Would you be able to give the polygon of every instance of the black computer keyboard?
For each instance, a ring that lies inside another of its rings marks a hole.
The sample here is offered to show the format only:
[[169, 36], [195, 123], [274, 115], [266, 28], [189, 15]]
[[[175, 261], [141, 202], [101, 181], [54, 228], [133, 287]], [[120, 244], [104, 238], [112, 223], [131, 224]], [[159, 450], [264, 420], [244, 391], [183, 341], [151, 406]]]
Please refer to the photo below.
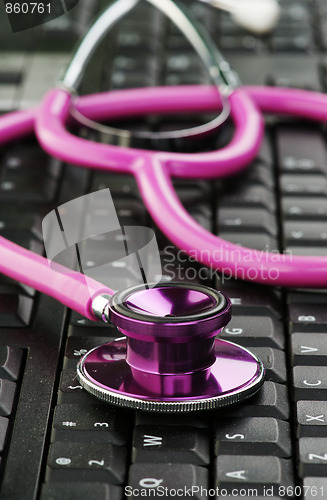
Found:
[[[208, 412], [167, 415], [128, 410], [107, 405], [85, 392], [76, 378], [76, 363], [86, 351], [117, 336], [116, 328], [91, 322], [53, 300], [7, 278], [0, 276], [0, 500], [113, 500], [151, 496], [159, 498], [288, 498], [315, 499], [327, 497], [327, 291], [293, 290], [261, 286], [232, 279], [227, 271], [222, 275], [194, 262], [172, 245], [160, 231], [156, 231], [162, 257], [162, 279], [202, 283], [227, 293], [233, 304], [233, 318], [220, 337], [250, 348], [266, 365], [266, 381], [258, 394], [239, 406]], [[201, 225], [232, 242], [257, 249], [327, 256], [327, 173], [325, 128], [299, 119], [268, 119], [264, 143], [256, 160], [244, 173], [224, 181], [178, 180], [175, 185], [183, 204]], [[44, 253], [41, 222], [46, 214], [66, 201], [109, 186], [121, 225], [143, 225], [155, 228], [142, 202], [132, 177], [82, 169], [48, 157], [31, 137], [0, 149], [0, 234], [40, 254]], [[228, 15], [195, 1], [187, 1], [246, 84], [255, 83], [327, 90], [327, 3], [323, 0], [281, 0], [282, 16], [273, 34], [258, 38], [237, 27]], [[142, 1], [101, 45], [87, 71], [80, 92], [158, 85], [210, 83], [209, 76], [182, 35], [163, 15]], [[28, 31], [12, 34], [3, 10], [0, 14], [0, 110], [4, 112], [36, 104], [43, 93], [53, 84], [61, 66], [69, 60], [69, 51], [106, 1], [83, 0], [65, 16]], [[114, 123], [131, 129], [166, 130], [198, 122], [202, 117], [165, 117]], [[232, 130], [226, 127], [213, 137], [191, 144], [180, 142], [152, 143], [150, 147], [189, 151], [215, 148], [226, 141]], [[127, 287], [131, 281], [127, 271], [112, 268]], [[93, 132], [80, 130], [86, 137]]]

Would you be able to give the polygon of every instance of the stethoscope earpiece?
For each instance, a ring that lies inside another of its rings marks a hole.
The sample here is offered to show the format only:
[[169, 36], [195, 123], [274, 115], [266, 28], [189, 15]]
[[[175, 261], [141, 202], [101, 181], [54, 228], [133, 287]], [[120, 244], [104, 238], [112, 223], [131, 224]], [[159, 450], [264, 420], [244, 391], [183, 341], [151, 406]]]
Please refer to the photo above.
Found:
[[277, 0], [207, 0], [200, 0], [220, 9], [230, 12], [231, 16], [235, 23], [255, 34], [262, 35], [271, 31], [276, 25], [280, 16], [280, 8]]
[[95, 348], [84, 356], [78, 366], [78, 377], [81, 384], [87, 391], [105, 401], [128, 408], [165, 412], [183, 412], [216, 408], [242, 401], [256, 392], [263, 385], [264, 369], [259, 359], [247, 350], [234, 344], [215, 338], [231, 318], [231, 302], [221, 293], [201, 285], [184, 283], [164, 283], [151, 287], [137, 286], [115, 294], [100, 312], [111, 320], [125, 337]]

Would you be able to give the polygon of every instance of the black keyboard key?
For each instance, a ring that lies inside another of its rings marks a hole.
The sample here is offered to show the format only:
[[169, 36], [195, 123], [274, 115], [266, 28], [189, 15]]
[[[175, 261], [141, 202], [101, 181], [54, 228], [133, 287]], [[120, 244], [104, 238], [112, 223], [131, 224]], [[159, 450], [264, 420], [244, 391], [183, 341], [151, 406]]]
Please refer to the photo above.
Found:
[[315, 246], [288, 245], [286, 249], [287, 254], [291, 255], [295, 255], [313, 257], [319, 257], [321, 256], [326, 257], [326, 248], [322, 246], [313, 247]]
[[258, 316], [281, 316], [281, 304], [280, 297], [277, 291], [270, 287], [270, 288], [254, 284], [241, 282], [236, 280], [231, 279], [221, 280], [216, 283], [216, 288], [224, 292], [231, 300], [234, 314]]
[[320, 401], [309, 400], [305, 401], [297, 401], [297, 435], [300, 437], [327, 437], [327, 401]]
[[[64, 369], [74, 369], [79, 361], [86, 353], [92, 349], [109, 341], [108, 335], [102, 337], [98, 336], [84, 337], [69, 337], [67, 343], [65, 352]], [[108, 332], [103, 330], [102, 329], [103, 333]], [[99, 330], [96, 332], [99, 333]]]
[[32, 298], [24, 295], [17, 295], [9, 293], [0, 293], [0, 326], [5, 327], [25, 327], [30, 322], [31, 314], [32, 314], [33, 300]]
[[263, 185], [273, 191], [275, 185], [274, 181], [273, 172], [270, 165], [271, 161], [271, 152], [268, 145], [264, 142], [264, 147], [262, 147], [259, 153], [259, 157], [252, 163], [246, 171], [241, 174], [246, 181], [254, 184]]
[[296, 221], [288, 222], [284, 223], [284, 234], [286, 245], [291, 245], [296, 242], [302, 245], [321, 246], [325, 248], [327, 253], [327, 218], [326, 221], [314, 222], [316, 221]]
[[0, 378], [6, 378], [10, 380], [17, 380], [22, 366], [23, 358], [23, 351], [18, 348], [10, 346], [0, 346]]
[[279, 486], [293, 486], [292, 463], [290, 460], [269, 456], [252, 456], [246, 455], [242, 456], [232, 455], [220, 455], [217, 460], [216, 468], [217, 486], [220, 488], [226, 488], [229, 493], [233, 489], [249, 487], [256, 488], [257, 493], [263, 495], [266, 488], [274, 488], [277, 493]]
[[24, 201], [28, 202], [43, 203], [52, 201], [55, 195], [57, 187], [57, 182], [53, 179], [45, 175], [41, 176], [34, 175], [24, 179], [18, 178], [12, 178], [8, 176], [0, 183], [0, 191], [2, 199], [14, 202]]
[[291, 336], [292, 353], [293, 365], [326, 365], [327, 357], [327, 334], [319, 333], [293, 333]]
[[306, 437], [299, 439], [299, 473], [300, 477], [309, 476], [318, 476], [327, 477], [327, 438], [316, 438]]
[[261, 231], [274, 236], [276, 235], [277, 229], [275, 219], [269, 211], [262, 209], [245, 208], [241, 210], [232, 208], [224, 208], [218, 211], [218, 223], [221, 230], [228, 231], [242, 232]]
[[4, 449], [7, 433], [9, 421], [8, 419], [4, 417], [0, 417], [0, 451], [1, 453]]
[[277, 141], [278, 161], [280, 170], [285, 173], [327, 173], [326, 164], [326, 148], [323, 136], [320, 131], [313, 128], [307, 128], [292, 126], [278, 126], [276, 135]]
[[88, 500], [123, 500], [123, 492], [122, 488], [110, 484], [90, 482], [91, 483], [69, 482], [63, 483], [47, 483], [42, 486], [41, 500], [79, 500], [83, 499]]
[[124, 415], [115, 408], [110, 405], [103, 405], [59, 404], [55, 410], [53, 427], [54, 429], [52, 437], [53, 441], [79, 441], [102, 442], [108, 442], [119, 445], [126, 444], [129, 435], [128, 428], [128, 422]]
[[7, 416], [11, 414], [13, 409], [15, 395], [16, 387], [16, 383], [9, 380], [4, 379], [0, 379], [0, 416]]
[[290, 175], [286, 174], [280, 175], [280, 182], [281, 190], [282, 194], [287, 195], [293, 194], [299, 196], [299, 195], [306, 196], [323, 196], [327, 194], [327, 177], [323, 175], [318, 174], [314, 175], [308, 175], [294, 174]]
[[171, 425], [179, 426], [183, 425], [189, 426], [195, 428], [208, 429], [209, 425], [210, 414], [208, 415], [204, 413], [200, 412], [199, 413], [195, 412], [183, 415], [178, 413], [161, 413], [145, 412], [141, 411], [136, 413], [135, 418], [135, 425], [142, 425], [173, 426]]
[[326, 197], [319, 196], [311, 197], [286, 197], [284, 196], [282, 200], [282, 209], [284, 217], [288, 220], [303, 220], [310, 219], [311, 221], [320, 220], [326, 221], [327, 213], [327, 201]]
[[245, 233], [239, 232], [232, 232], [223, 230], [219, 232], [219, 236], [223, 239], [240, 246], [244, 247], [253, 248], [260, 251], [278, 251], [278, 245], [276, 239], [267, 234], [254, 232], [249, 232]]
[[291, 296], [289, 300], [289, 314], [292, 325], [292, 329], [294, 332], [298, 331], [319, 332], [317, 331], [326, 332], [327, 316], [327, 309], [326, 307], [327, 299], [326, 295], [313, 293], [312, 295], [307, 294], [295, 296]]
[[306, 500], [322, 500], [326, 498], [327, 486], [327, 477], [305, 477], [303, 481], [303, 491], [305, 492], [305, 496]]
[[282, 383], [286, 383], [287, 374], [286, 369], [286, 359], [284, 351], [272, 348], [263, 347], [259, 348], [255, 347], [251, 347], [251, 351], [259, 357], [263, 363], [265, 367], [265, 379], [270, 381]]
[[51, 445], [48, 464], [47, 480], [52, 481], [63, 481], [104, 482], [114, 484], [122, 484], [125, 478], [126, 458], [126, 450], [122, 447], [115, 446], [110, 443], [82, 443], [56, 442]]
[[[295, 36], [291, 36], [288, 34], [283, 33], [277, 34], [273, 37], [272, 42], [272, 47], [273, 51], [277, 51], [294, 52], [292, 51], [301, 52], [308, 52], [311, 50], [313, 43], [312, 39], [309, 33], [303, 31]], [[305, 27], [303, 25], [303, 30]]]
[[227, 207], [231, 206], [235, 207], [252, 207], [264, 209], [273, 212], [275, 208], [275, 203], [273, 194], [270, 189], [263, 186], [260, 186], [242, 183], [242, 184], [235, 187], [231, 190], [223, 193], [219, 200], [220, 207]]
[[150, 488], [158, 492], [162, 498], [172, 498], [170, 494], [170, 490], [186, 492], [181, 498], [188, 498], [192, 492], [192, 498], [204, 500], [207, 496], [201, 489], [209, 488], [208, 470], [206, 468], [188, 464], [163, 464], [140, 463], [136, 464], [132, 464], [129, 470], [127, 485], [125, 489], [126, 498], [134, 490], [139, 491], [144, 489], [148, 492]]
[[137, 185], [134, 177], [130, 175], [121, 175], [117, 174], [113, 175], [108, 172], [98, 171], [94, 171], [92, 177], [92, 181], [91, 190], [99, 190], [104, 189], [108, 187], [113, 198], [115, 202], [116, 197], [120, 198], [124, 196], [130, 198], [132, 197], [137, 199], [140, 197]]
[[208, 433], [200, 429], [196, 429], [185, 426], [183, 429], [175, 426], [162, 427], [158, 426], [144, 426], [140, 425], [135, 427], [134, 431], [133, 446], [133, 462], [160, 463], [168, 462], [173, 463], [187, 463], [195, 465], [206, 465], [210, 462], [209, 447], [209, 440]]
[[313, 400], [311, 399], [323, 400], [327, 397], [327, 371], [325, 366], [297, 366], [293, 369], [294, 391], [295, 395], [298, 400], [300, 399]]
[[180, 200], [185, 207], [197, 207], [195, 208], [204, 207], [207, 211], [210, 207], [208, 201], [212, 196], [212, 192], [210, 184], [206, 181], [202, 181], [198, 180], [195, 182], [189, 181], [182, 179], [174, 179], [174, 187], [177, 193]]
[[0, 70], [0, 85], [16, 85], [20, 84], [23, 78], [23, 74], [21, 71], [7, 70]]
[[271, 317], [267, 316], [242, 316], [234, 315], [231, 321], [224, 329], [220, 335], [220, 338], [238, 343], [244, 346], [248, 347], [252, 346], [257, 347], [263, 347], [283, 348], [284, 344], [284, 339], [281, 325]]
[[148, 226], [148, 215], [144, 206], [139, 200], [133, 199], [117, 199], [117, 197], [114, 201], [115, 208], [118, 216], [119, 221], [121, 226], [128, 226], [133, 225]]
[[112, 337], [112, 331], [117, 331], [113, 325], [109, 324], [107, 325], [100, 321], [96, 321], [88, 319], [74, 311], [72, 311], [70, 322], [71, 326], [68, 331], [68, 336], [98, 336], [102, 332], [98, 330], [105, 327], [106, 332], [110, 332], [109, 336]]
[[73, 369], [66, 369], [62, 371], [60, 382], [58, 397], [58, 403], [83, 404], [94, 404], [98, 403], [98, 399], [93, 396], [85, 390], [79, 382], [77, 378], [76, 367]]
[[283, 458], [290, 457], [291, 453], [291, 444], [290, 427], [288, 423], [274, 418], [254, 418], [234, 418], [226, 420], [222, 419], [217, 421], [215, 451], [216, 455], [269, 455], [278, 456]]
[[256, 395], [246, 401], [246, 403], [237, 407], [226, 409], [225, 412], [228, 417], [271, 417], [284, 420], [288, 420], [290, 411], [289, 410], [289, 403], [287, 391], [287, 387], [281, 384], [276, 383], [269, 381], [265, 381], [263, 386]]
[[188, 211], [193, 219], [201, 226], [203, 227], [210, 232], [212, 232], [212, 223], [211, 212], [209, 208], [210, 207], [203, 206], [199, 206], [197, 207], [189, 207]]

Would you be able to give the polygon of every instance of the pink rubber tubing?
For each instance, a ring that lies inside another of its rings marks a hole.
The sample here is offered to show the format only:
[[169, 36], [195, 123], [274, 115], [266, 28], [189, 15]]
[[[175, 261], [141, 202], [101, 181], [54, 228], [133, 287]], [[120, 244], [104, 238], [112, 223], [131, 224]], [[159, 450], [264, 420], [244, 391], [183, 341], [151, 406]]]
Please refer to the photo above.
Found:
[[[294, 115], [320, 121], [327, 121], [327, 95], [300, 90], [251, 86], [238, 89], [229, 96], [232, 115], [235, 125], [235, 134], [230, 144], [218, 151], [193, 154], [154, 152], [93, 143], [70, 134], [65, 128], [73, 98], [63, 89], [54, 89], [47, 94], [40, 108], [8, 114], [0, 118], [0, 143], [5, 143], [32, 132], [35, 128], [40, 143], [47, 152], [65, 161], [92, 168], [135, 174], [144, 201], [153, 218], [164, 233], [178, 246], [206, 265], [222, 271], [227, 270], [237, 277], [271, 285], [318, 288], [327, 286], [327, 257], [304, 257], [257, 251], [229, 243], [203, 229], [190, 217], [181, 204], [172, 185], [171, 176], [190, 178], [213, 178], [231, 175], [245, 168], [255, 157], [260, 147], [263, 133], [263, 121], [261, 112]], [[81, 113], [92, 119], [97, 120], [155, 113], [215, 111], [219, 105], [216, 88], [209, 86], [188, 86], [117, 91], [79, 98], [74, 104]], [[111, 290], [96, 282], [86, 284], [84, 276], [73, 272], [59, 273], [51, 269], [47, 260], [0, 237], [0, 271], [7, 275], [54, 297], [71, 308], [94, 320], [90, 307], [92, 296], [102, 293], [112, 293]]]

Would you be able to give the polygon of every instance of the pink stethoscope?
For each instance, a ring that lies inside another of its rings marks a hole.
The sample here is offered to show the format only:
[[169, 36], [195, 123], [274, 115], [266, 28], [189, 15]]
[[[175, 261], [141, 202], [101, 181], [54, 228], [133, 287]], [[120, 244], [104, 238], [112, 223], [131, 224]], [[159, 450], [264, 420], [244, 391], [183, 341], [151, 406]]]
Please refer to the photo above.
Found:
[[[0, 118], [0, 140], [2, 145], [34, 131], [43, 150], [65, 162], [106, 171], [132, 174], [136, 179], [143, 201], [156, 224], [174, 244], [204, 264], [218, 270], [231, 269], [236, 278], [254, 275], [253, 281], [273, 285], [306, 288], [322, 288], [327, 286], [327, 257], [308, 257], [270, 254], [237, 246], [212, 234], [196, 223], [183, 207], [174, 189], [171, 178], [212, 179], [231, 176], [246, 168], [256, 156], [262, 141], [264, 126], [262, 113], [285, 114], [327, 122], [327, 96], [309, 91], [258, 86], [240, 86], [237, 78], [218, 50], [196, 24], [182, 5], [171, 0], [147, 0], [170, 17], [186, 36], [207, 66], [214, 85], [194, 86], [178, 86], [112, 91], [77, 98], [75, 89], [84, 70], [96, 47], [111, 27], [135, 6], [139, 0], [116, 0], [96, 21], [79, 47], [59, 86], [48, 92], [39, 107], [8, 114]], [[158, 134], [159, 138], [196, 136], [217, 128], [230, 115], [235, 125], [234, 137], [228, 145], [217, 151], [189, 154], [151, 151], [91, 142], [67, 131], [66, 124], [72, 116], [94, 128], [115, 133], [123, 144], [130, 139], [130, 132], [110, 129], [98, 123], [105, 120], [144, 115], [148, 114], [217, 112], [217, 108], [222, 111], [212, 122], [192, 129]], [[103, 316], [106, 307], [104, 301], [97, 313], [93, 307], [100, 297], [112, 295], [113, 291], [90, 279], [85, 283], [84, 276], [76, 272], [60, 273], [50, 268], [48, 260], [20, 247], [0, 236], [0, 272], [51, 296], [90, 319]]]

